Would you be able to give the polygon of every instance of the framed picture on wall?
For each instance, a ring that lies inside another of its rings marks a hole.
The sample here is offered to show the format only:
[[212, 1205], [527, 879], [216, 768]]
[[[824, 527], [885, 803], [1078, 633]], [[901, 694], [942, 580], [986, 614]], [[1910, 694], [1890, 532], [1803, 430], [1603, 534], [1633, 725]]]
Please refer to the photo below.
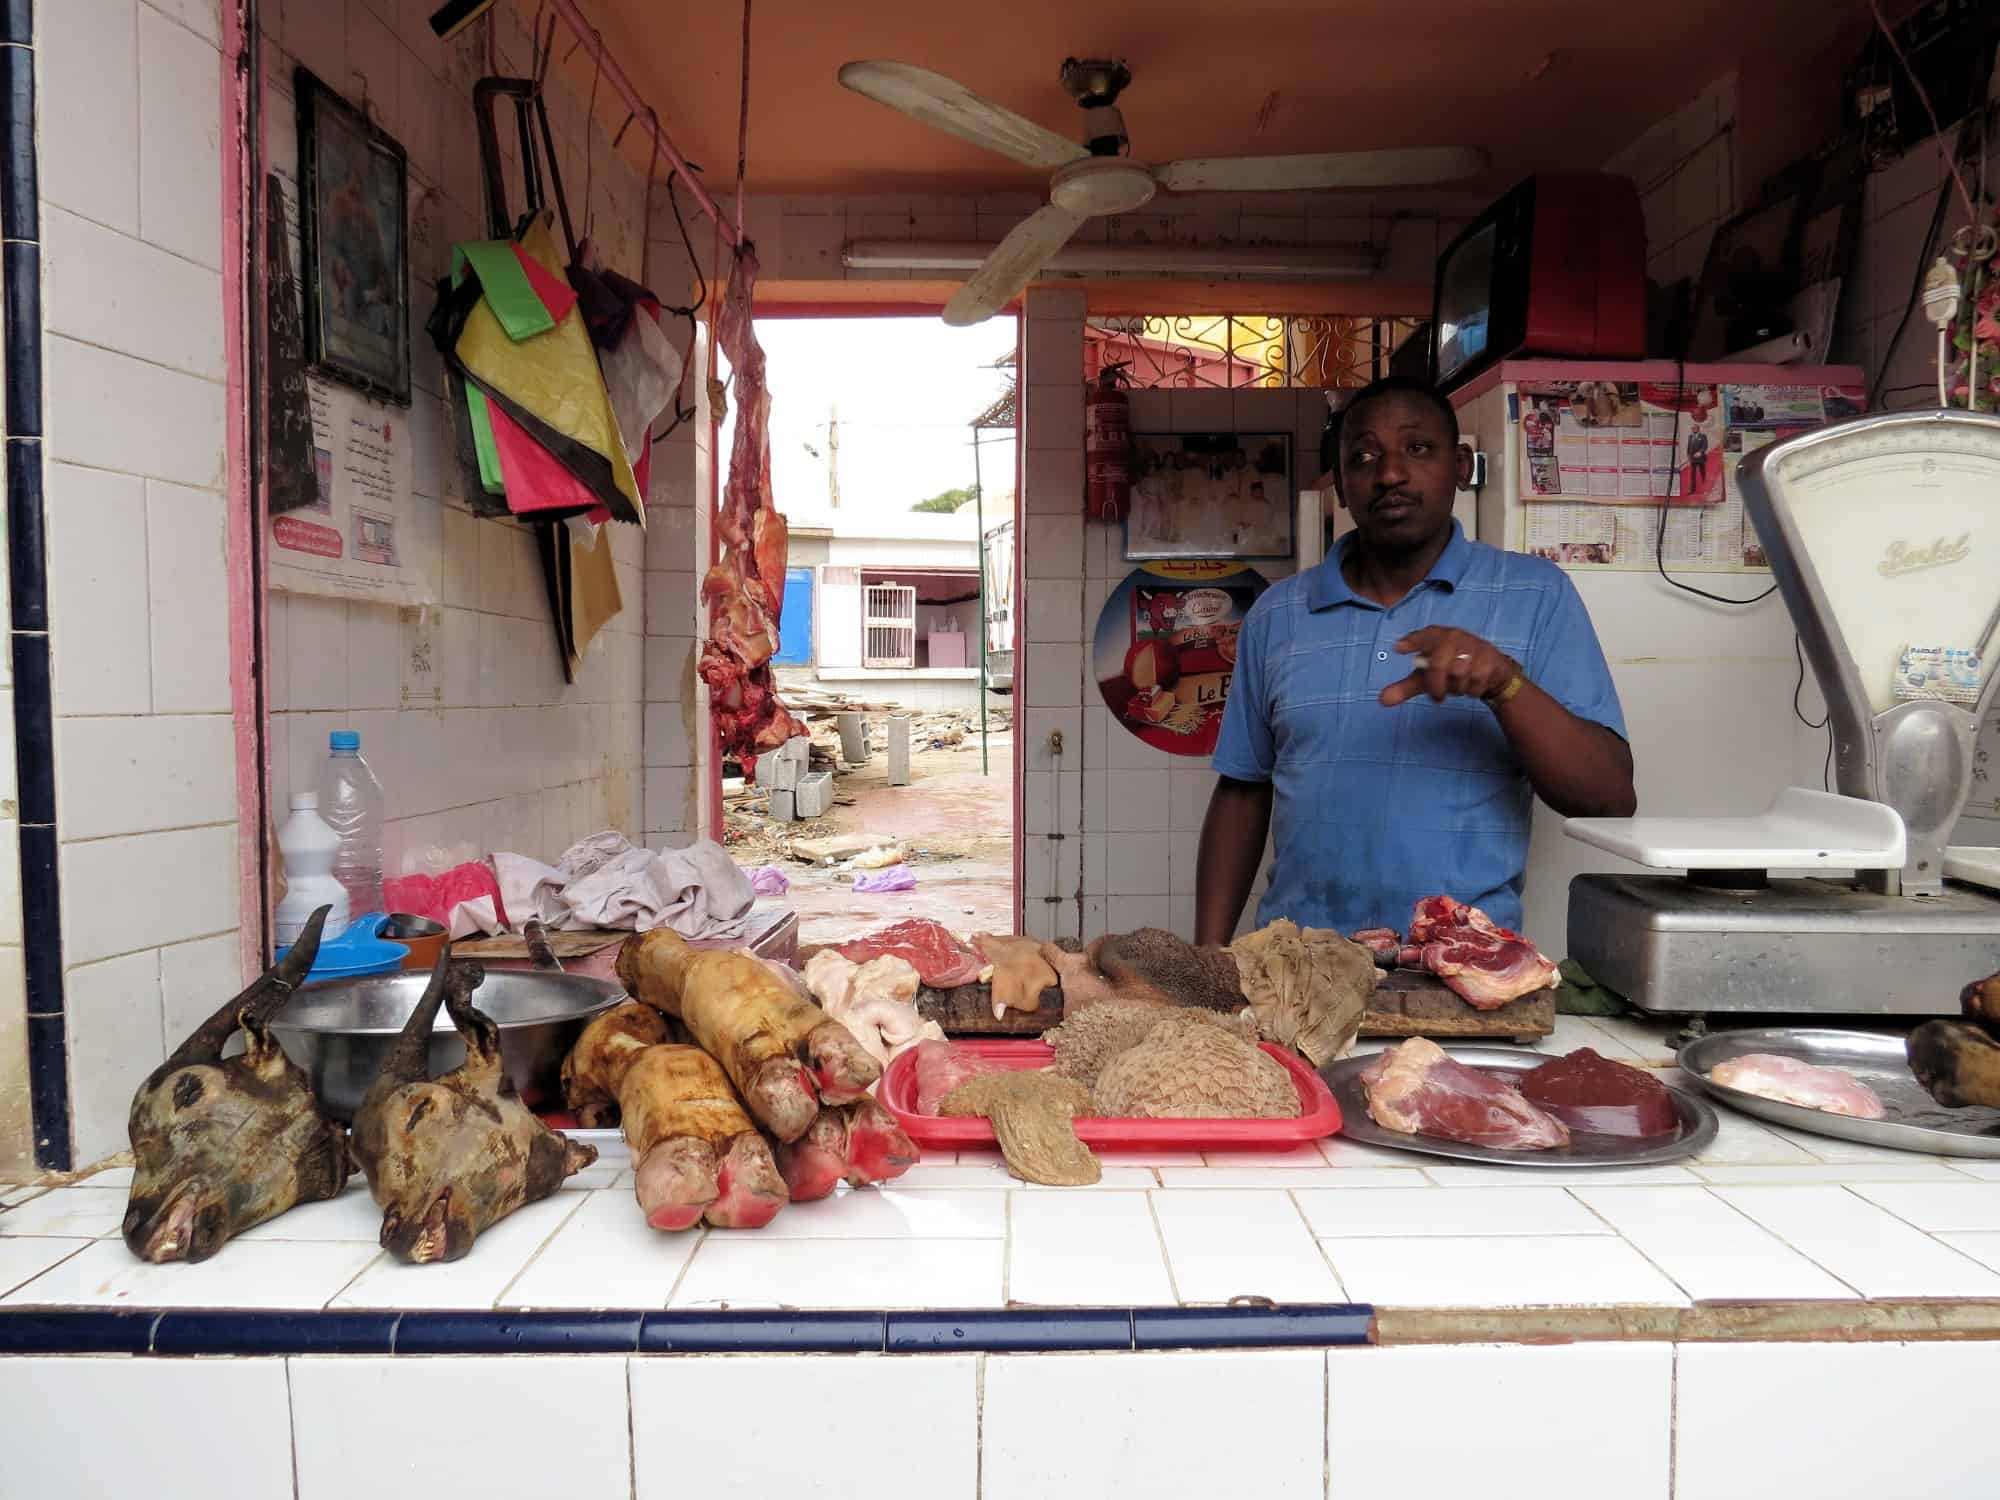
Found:
[[1124, 557], [1129, 560], [1290, 558], [1293, 554], [1295, 521], [1289, 433], [1193, 433], [1132, 436], [1131, 504], [1126, 525]]
[[315, 372], [355, 387], [376, 398], [407, 406], [411, 398], [408, 286], [407, 157], [402, 147], [304, 67], [294, 74], [298, 122], [301, 271], [306, 355]]

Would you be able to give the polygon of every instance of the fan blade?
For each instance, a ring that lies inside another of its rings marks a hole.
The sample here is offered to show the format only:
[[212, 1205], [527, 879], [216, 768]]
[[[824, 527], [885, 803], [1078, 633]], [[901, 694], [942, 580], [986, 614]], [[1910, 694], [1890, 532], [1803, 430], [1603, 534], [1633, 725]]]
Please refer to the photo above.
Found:
[[1051, 204], [1044, 207], [1010, 231], [958, 293], [951, 298], [943, 313], [944, 322], [952, 326], [969, 326], [989, 319], [1026, 286], [1087, 218]]
[[1089, 154], [1082, 146], [974, 94], [950, 78], [912, 65], [882, 61], [859, 61], [841, 66], [837, 79], [845, 87], [965, 141], [1027, 165], [1053, 170]]
[[1422, 148], [1259, 157], [1186, 159], [1155, 168], [1155, 178], [1172, 191], [1282, 191], [1312, 189], [1415, 186], [1447, 182], [1477, 175], [1490, 161], [1482, 149], [1462, 148]]

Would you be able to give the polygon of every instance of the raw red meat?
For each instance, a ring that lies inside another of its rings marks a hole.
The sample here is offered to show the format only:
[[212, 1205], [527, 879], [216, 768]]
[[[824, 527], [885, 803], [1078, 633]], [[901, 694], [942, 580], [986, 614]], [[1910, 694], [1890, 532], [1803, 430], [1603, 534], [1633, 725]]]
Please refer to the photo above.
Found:
[[1402, 947], [1401, 936], [1391, 929], [1378, 928], [1359, 931], [1352, 935], [1351, 941], [1374, 952], [1386, 953], [1395, 952]]
[[995, 1063], [967, 1049], [948, 1042], [927, 1040], [917, 1044], [915, 1061], [917, 1084], [917, 1109], [921, 1115], [936, 1116], [943, 1100], [967, 1080], [981, 1074], [1000, 1070]]
[[770, 400], [765, 381], [766, 361], [752, 324], [752, 297], [759, 265], [747, 244], [739, 249], [716, 323], [717, 345], [732, 366], [737, 418], [727, 479], [715, 522], [722, 558], [707, 573], [700, 592], [709, 612], [710, 631], [702, 649], [697, 670], [708, 687], [724, 753], [737, 759], [747, 778], [754, 779], [756, 756], [807, 732], [778, 700], [769, 663], [778, 641], [788, 530], [772, 499], [768, 429]]
[[925, 919], [908, 919], [838, 946], [839, 954], [857, 964], [888, 954], [905, 959], [915, 967], [924, 986], [935, 989], [948, 989], [976, 982], [987, 967], [985, 960], [938, 923]]
[[1360, 1073], [1370, 1116], [1385, 1129], [1502, 1149], [1538, 1150], [1567, 1145], [1570, 1132], [1561, 1122], [1535, 1106], [1504, 1081], [1454, 1061], [1435, 1042], [1414, 1037], [1383, 1054]]
[[1492, 922], [1482, 911], [1441, 895], [1422, 899], [1415, 908], [1410, 931], [1411, 944], [1421, 948], [1421, 963], [1476, 1009], [1494, 1009], [1539, 990], [1556, 987], [1559, 982], [1558, 968], [1524, 938]]
[[1583, 1048], [1533, 1069], [1520, 1080], [1522, 1095], [1573, 1130], [1623, 1137], [1649, 1137], [1674, 1134], [1678, 1128], [1678, 1116], [1668, 1090], [1652, 1073], [1602, 1057], [1591, 1048]]

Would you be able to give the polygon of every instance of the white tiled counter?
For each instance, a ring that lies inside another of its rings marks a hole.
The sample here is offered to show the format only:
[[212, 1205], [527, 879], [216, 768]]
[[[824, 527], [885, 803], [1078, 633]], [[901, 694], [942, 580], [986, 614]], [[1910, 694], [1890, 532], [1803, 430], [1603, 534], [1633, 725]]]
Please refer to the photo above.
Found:
[[[1331, 1141], [1280, 1156], [1111, 1156], [1095, 1189], [1026, 1188], [986, 1153], [927, 1160], [891, 1187], [788, 1208], [764, 1230], [663, 1236], [643, 1226], [617, 1154], [483, 1236], [468, 1259], [448, 1266], [400, 1267], [376, 1249], [377, 1218], [361, 1187], [259, 1227], [201, 1266], [143, 1266], [118, 1239], [125, 1173], [8, 1195], [0, 1215], [0, 1314], [98, 1308], [297, 1310], [300, 1335], [273, 1357], [185, 1358], [164, 1339], [136, 1356], [18, 1354], [0, 1361], [0, 1464], [10, 1494], [215, 1494], [215, 1472], [195, 1456], [228, 1449], [242, 1495], [346, 1496], [361, 1478], [391, 1494], [433, 1494], [440, 1481], [483, 1495], [767, 1495], [784, 1483], [855, 1496], [1363, 1496], [1393, 1484], [1400, 1492], [1715, 1500], [1796, 1490], [1822, 1500], [1993, 1494], [1994, 1469], [1981, 1444], [1912, 1443], [1910, 1436], [2000, 1376], [2000, 1164], [1907, 1156], [1781, 1131], [1727, 1113], [1709, 1150], [1686, 1164], [1626, 1172], [1485, 1168]], [[442, 1359], [415, 1352], [448, 1346], [398, 1339], [395, 1354], [318, 1353], [314, 1321], [410, 1329], [448, 1309], [534, 1318], [523, 1309], [800, 1310], [890, 1315], [862, 1354], [537, 1353]], [[1353, 1347], [1132, 1347], [1133, 1310], [1264, 1303], [1372, 1309], [1372, 1343]], [[1051, 1308], [1046, 1325], [1114, 1331], [1113, 1352], [1012, 1352], [1050, 1344], [987, 1341], [974, 1310]], [[1579, 1046], [1660, 1063], [1661, 1045], [1638, 1028], [1566, 1020], [1549, 1050]], [[896, 1342], [896, 1310], [965, 1312], [932, 1343]], [[78, 1412], [117, 1413], [118, 1445], [79, 1440]]]

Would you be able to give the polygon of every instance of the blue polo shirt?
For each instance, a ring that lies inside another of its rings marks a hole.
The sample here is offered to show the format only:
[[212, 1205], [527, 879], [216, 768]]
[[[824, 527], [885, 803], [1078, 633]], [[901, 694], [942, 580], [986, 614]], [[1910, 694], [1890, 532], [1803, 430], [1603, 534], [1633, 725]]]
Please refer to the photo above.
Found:
[[1274, 863], [1258, 917], [1348, 933], [1373, 926], [1406, 930], [1418, 899], [1442, 893], [1481, 907], [1498, 923], [1519, 930], [1533, 791], [1491, 709], [1475, 699], [1421, 697], [1391, 708], [1377, 702], [1381, 690], [1413, 669], [1394, 642], [1428, 625], [1457, 627], [1486, 640], [1521, 663], [1529, 679], [1574, 714], [1625, 735], [1622, 711], [1600, 645], [1574, 585], [1552, 562], [1470, 541], [1455, 521], [1450, 540], [1430, 574], [1391, 609], [1353, 593], [1340, 566], [1351, 533], [1322, 564], [1272, 586], [1247, 613], [1213, 767], [1221, 776], [1274, 785]]

